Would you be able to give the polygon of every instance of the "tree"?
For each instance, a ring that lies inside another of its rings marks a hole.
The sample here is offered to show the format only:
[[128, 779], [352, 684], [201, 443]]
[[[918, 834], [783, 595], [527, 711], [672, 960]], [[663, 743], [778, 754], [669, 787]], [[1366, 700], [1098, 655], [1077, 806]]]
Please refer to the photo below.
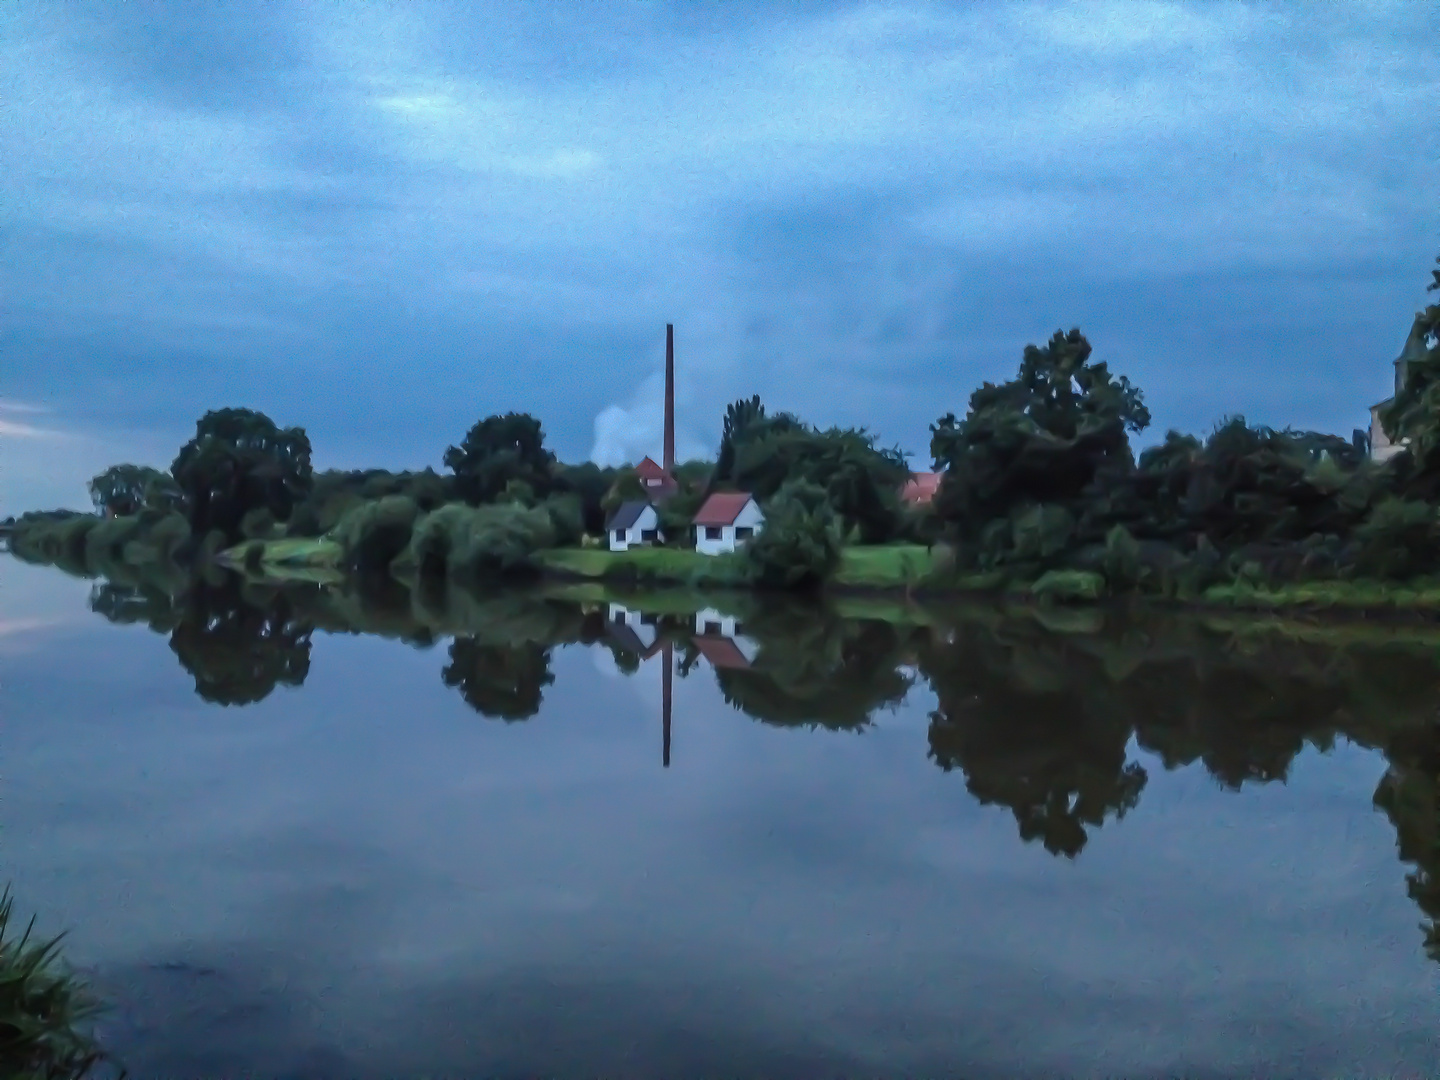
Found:
[[998, 385], [985, 383], [971, 395], [969, 411], [962, 422], [949, 413], [931, 427], [934, 466], [947, 472], [934, 501], [937, 514], [964, 545], [972, 561], [988, 564], [1006, 560], [1015, 547], [1012, 522], [1039, 505], [1052, 508], [1046, 546], [1061, 550], [1072, 542], [1073, 521], [1081, 514], [1090, 485], [1110, 481], [1134, 468], [1127, 433], [1141, 431], [1151, 420], [1140, 391], [1124, 377], [1114, 378], [1104, 362], [1091, 362], [1091, 346], [1078, 329], [1056, 332], [1045, 347], [1027, 346], [1016, 379]]
[[510, 412], [503, 415], [493, 415], [476, 423], [459, 446], [450, 446], [445, 452], [443, 464], [453, 472], [460, 497], [472, 505], [496, 501], [514, 480], [527, 484], [535, 496], [542, 498], [550, 493], [553, 485], [554, 455], [544, 447], [544, 434], [539, 420], [527, 414]]
[[766, 506], [764, 527], [745, 545], [744, 556], [756, 583], [765, 587], [787, 589], [811, 589], [823, 583], [839, 564], [843, 540], [840, 524], [823, 488], [802, 479], [786, 483]]
[[108, 516], [134, 515], [147, 508], [169, 510], [181, 508], [183, 496], [171, 475], [148, 466], [122, 464], [113, 466], [93, 478], [89, 483], [88, 488], [97, 513]]
[[170, 470], [182, 494], [194, 534], [199, 537], [217, 529], [232, 541], [241, 537], [241, 523], [248, 511], [266, 508], [276, 521], [287, 521], [293, 508], [308, 495], [313, 481], [310, 443], [303, 429], [296, 427], [280, 429], [265, 414], [247, 409], [225, 409], [207, 412], [197, 423], [196, 436], [182, 448]]

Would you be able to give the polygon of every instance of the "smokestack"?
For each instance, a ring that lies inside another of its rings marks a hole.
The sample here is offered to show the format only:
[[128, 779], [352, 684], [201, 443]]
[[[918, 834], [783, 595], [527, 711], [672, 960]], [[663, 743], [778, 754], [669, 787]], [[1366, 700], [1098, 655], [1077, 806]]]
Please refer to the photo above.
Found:
[[664, 406], [664, 432], [663, 467], [668, 472], [674, 471], [675, 463], [674, 393], [674, 357], [673, 324], [667, 324], [665, 401]]

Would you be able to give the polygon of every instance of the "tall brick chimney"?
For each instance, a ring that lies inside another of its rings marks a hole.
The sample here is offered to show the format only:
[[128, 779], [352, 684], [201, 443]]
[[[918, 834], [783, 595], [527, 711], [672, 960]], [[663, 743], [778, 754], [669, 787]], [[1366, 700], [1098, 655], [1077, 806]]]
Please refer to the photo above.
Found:
[[664, 432], [663, 467], [668, 472], [673, 472], [675, 465], [674, 390], [674, 357], [673, 324], [667, 324], [665, 401], [664, 406]]

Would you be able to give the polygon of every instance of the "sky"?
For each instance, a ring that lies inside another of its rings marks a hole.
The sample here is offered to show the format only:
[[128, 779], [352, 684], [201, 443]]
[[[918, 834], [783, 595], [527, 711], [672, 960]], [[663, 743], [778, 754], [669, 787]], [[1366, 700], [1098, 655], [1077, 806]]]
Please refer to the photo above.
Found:
[[1025, 346], [1078, 325], [1101, 358], [1144, 388], [1158, 439], [1170, 426], [1203, 433], [1224, 415], [1350, 434], [1382, 396], [1440, 247], [1434, 43], [1440, 8], [1412, 2], [879, 4], [635, 2], [562, 5], [383, 3], [7, 2], [0, 39], [0, 514], [41, 505], [84, 505], [84, 480], [116, 460], [167, 465], [207, 408], [248, 405], [310, 432], [317, 467], [434, 467], [480, 416], [513, 409], [536, 413], [561, 458], [615, 463], [659, 452], [665, 324], [675, 324], [680, 456], [714, 453], [725, 403], [749, 394], [818, 424], [864, 425], [928, 465], [928, 427], [984, 381], [1012, 377]]

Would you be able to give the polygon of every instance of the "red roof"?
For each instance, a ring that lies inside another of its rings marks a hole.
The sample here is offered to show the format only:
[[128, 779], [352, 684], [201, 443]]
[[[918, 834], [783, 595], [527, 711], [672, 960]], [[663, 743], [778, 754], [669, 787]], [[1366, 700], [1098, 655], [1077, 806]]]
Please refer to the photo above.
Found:
[[944, 476], [943, 472], [926, 472], [922, 473], [912, 473], [911, 478], [902, 488], [901, 497], [904, 502], [923, 504], [932, 501]]
[[710, 495], [695, 516], [693, 523], [698, 526], [713, 527], [731, 525], [752, 498], [749, 493], [737, 492], [719, 492]]
[[743, 669], [752, 666], [733, 640], [728, 637], [699, 636], [692, 639], [701, 655], [715, 668]]
[[671, 474], [647, 455], [635, 468], [637, 475], [642, 479], [657, 479], [672, 480]]

